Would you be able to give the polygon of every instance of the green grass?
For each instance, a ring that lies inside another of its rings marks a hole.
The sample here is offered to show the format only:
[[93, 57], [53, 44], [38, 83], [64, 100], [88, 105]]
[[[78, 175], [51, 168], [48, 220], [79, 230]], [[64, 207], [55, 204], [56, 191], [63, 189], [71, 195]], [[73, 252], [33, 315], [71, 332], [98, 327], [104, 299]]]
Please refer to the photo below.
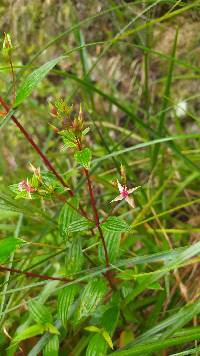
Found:
[[[19, 8], [11, 10], [8, 29], [16, 46], [12, 55], [17, 84], [18, 105], [0, 121], [1, 148], [0, 163], [0, 227], [2, 240], [11, 237], [23, 239], [26, 243], [16, 249], [2, 265], [12, 270], [0, 270], [0, 353], [14, 356], [21, 347], [25, 355], [98, 355], [198, 355], [200, 334], [198, 324], [200, 308], [199, 300], [198, 269], [200, 254], [200, 244], [198, 240], [200, 230], [199, 209], [200, 205], [199, 188], [200, 165], [199, 152], [199, 85], [198, 20], [200, 1], [138, 1], [126, 2], [104, 1], [100, 4], [96, 1], [61, 2], [61, 8], [53, 2], [48, 13], [47, 1], [41, 2], [41, 11], [34, 3], [25, 5], [24, 11], [29, 17], [27, 36], [22, 37], [23, 27], [20, 23], [16, 33], [12, 32], [21, 15]], [[69, 207], [60, 215], [64, 203], [55, 195], [49, 200], [15, 200], [9, 186], [30, 177], [29, 162], [45, 172], [47, 167], [14, 124], [11, 117], [14, 113], [22, 124], [78, 197], [83, 207], [92, 219], [92, 208], [85, 177], [80, 166], [74, 160], [72, 150], [61, 150], [62, 142], [60, 137], [54, 133], [49, 124], [60, 125], [51, 117], [48, 101], [52, 102], [61, 97], [74, 106], [74, 111], [78, 113], [80, 101], [83, 106], [86, 127], [91, 127], [85, 142], [92, 152], [90, 172], [100, 221], [104, 220], [112, 207], [110, 202], [118, 194], [113, 182], [120, 177], [120, 163], [125, 167], [128, 187], [141, 186], [134, 196], [137, 208], [131, 209], [123, 200], [114, 208], [114, 215], [123, 220], [129, 225], [129, 231], [122, 230], [123, 224], [117, 226], [118, 232], [112, 230], [107, 241], [110, 259], [116, 248], [117, 254], [109, 266], [105, 266], [102, 245], [97, 229], [90, 230], [87, 223], [78, 217], [72, 228], [81, 230], [63, 238], [59, 231], [73, 222], [73, 211]], [[0, 71], [1, 97], [12, 106], [12, 83], [9, 64], [5, 56], [1, 56]], [[49, 322], [59, 331], [58, 336], [48, 331], [45, 318], [48, 314], [37, 313], [44, 304], [50, 312]], [[58, 303], [61, 293], [66, 294], [65, 304], [62, 305], [65, 320], [64, 327], [59, 318]], [[114, 350], [110, 349], [102, 334], [104, 328], [112, 339]], [[182, 100], [187, 104], [182, 116], [178, 116], [177, 107]], [[105, 276], [109, 276], [112, 272], [114, 286], [111, 292]], [[70, 299], [66, 286], [76, 286], [75, 295]], [[41, 279], [38, 275], [69, 279], [69, 281]], [[90, 325], [98, 327], [101, 333], [88, 332], [85, 328]], [[25, 331], [29, 333], [23, 342], [14, 343]], [[40, 324], [40, 332], [31, 333], [31, 326]], [[46, 63], [62, 55], [62, 60], [49, 63], [40, 69]], [[30, 300], [37, 302], [33, 310], [29, 307]], [[1, 14], [6, 15], [6, 7], [1, 5]], [[121, 239], [119, 249], [116, 245], [120, 234]], [[40, 19], [41, 14], [47, 18], [45, 22]], [[37, 30], [35, 26], [37, 21], [41, 24]], [[24, 271], [20, 274], [12, 269]], [[107, 288], [104, 294], [104, 282]]]

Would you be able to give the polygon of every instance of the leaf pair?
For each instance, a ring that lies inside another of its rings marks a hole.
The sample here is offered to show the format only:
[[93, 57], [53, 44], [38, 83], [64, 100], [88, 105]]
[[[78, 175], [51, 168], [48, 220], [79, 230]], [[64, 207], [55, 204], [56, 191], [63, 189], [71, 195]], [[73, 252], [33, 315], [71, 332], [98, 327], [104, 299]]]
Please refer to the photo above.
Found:
[[[76, 323], [92, 314], [96, 309], [99, 304], [106, 293], [107, 289], [106, 281], [103, 279], [94, 279], [89, 282], [84, 288], [82, 293], [79, 298], [78, 307], [75, 317]], [[66, 324], [69, 319], [71, 315], [72, 306], [74, 302], [75, 297], [80, 289], [75, 285], [69, 285], [64, 288], [59, 294], [58, 303], [58, 314], [59, 318], [62, 322], [63, 326], [66, 327]]]
[[12, 350], [12, 347], [22, 341], [33, 337], [39, 335], [43, 334], [46, 332], [48, 332], [54, 335], [60, 334], [57, 328], [53, 325], [53, 318], [51, 313], [48, 308], [37, 301], [35, 300], [30, 300], [28, 304], [29, 309], [31, 317], [37, 323], [27, 328], [17, 335], [14, 338], [9, 348]]
[[89, 326], [84, 329], [91, 332], [94, 332], [102, 336], [107, 343], [111, 349], [113, 349], [113, 345], [112, 340], [108, 332], [104, 329], [103, 328], [101, 329], [95, 326]]

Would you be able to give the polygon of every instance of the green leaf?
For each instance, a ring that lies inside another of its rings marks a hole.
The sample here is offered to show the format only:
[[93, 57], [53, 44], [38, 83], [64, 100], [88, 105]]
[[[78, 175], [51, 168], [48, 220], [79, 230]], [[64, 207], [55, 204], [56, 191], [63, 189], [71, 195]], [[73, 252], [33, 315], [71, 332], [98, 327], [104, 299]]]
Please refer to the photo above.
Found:
[[12, 237], [8, 238], [5, 238], [0, 241], [0, 263], [5, 263], [9, 258], [12, 252], [16, 250], [15, 249], [24, 243], [24, 241], [23, 240]]
[[12, 108], [4, 117], [4, 118], [1, 119], [0, 124], [0, 128], [1, 130], [4, 126], [5, 125], [9, 122], [12, 116], [15, 112]]
[[64, 148], [75, 148], [77, 146], [76, 141], [76, 137], [74, 133], [70, 130], [63, 130], [59, 132], [59, 136], [60, 134], [63, 138], [64, 146]]
[[72, 275], [72, 274], [80, 271], [84, 260], [82, 249], [82, 242], [81, 238], [74, 238], [71, 243], [71, 245], [67, 253], [66, 260], [66, 271], [68, 275]]
[[46, 345], [43, 351], [43, 356], [58, 356], [59, 346], [59, 339], [57, 335], [53, 335], [55, 336], [52, 336]]
[[41, 66], [26, 77], [24, 81], [19, 88], [17, 92], [16, 99], [13, 106], [15, 108], [21, 104], [32, 92], [53, 67], [60, 61], [65, 58], [64, 56], [60, 56], [48, 62]]
[[72, 305], [74, 301], [75, 295], [77, 294], [78, 288], [76, 285], [69, 285], [60, 291], [58, 298], [58, 316], [61, 321], [63, 326], [66, 327], [66, 323], [69, 318], [70, 314], [70, 308]]
[[[58, 222], [59, 230], [61, 237], [65, 238], [66, 236], [66, 229], [68, 225], [79, 218], [79, 214], [78, 213], [75, 209], [78, 209], [78, 202], [77, 198], [74, 197], [68, 200], [69, 205], [68, 203], [64, 204], [59, 215]], [[74, 210], [73, 208], [74, 207]]]
[[44, 325], [45, 331], [46, 331], [52, 334], [59, 334], [59, 332], [57, 328], [52, 324], [51, 323], [47, 323]]
[[100, 334], [96, 334], [90, 339], [86, 352], [86, 356], [106, 356], [107, 344], [104, 338]]
[[105, 280], [101, 279], [95, 279], [91, 281], [85, 286], [85, 287], [81, 296], [79, 309], [78, 310], [78, 318], [79, 320], [91, 314], [97, 307], [101, 301], [107, 290], [107, 288]]
[[105, 313], [103, 314], [101, 322], [103, 329], [107, 330], [107, 331], [111, 337], [112, 337], [117, 326], [117, 324], [119, 316], [119, 308], [118, 306], [114, 306], [105, 311]]
[[113, 349], [113, 345], [112, 340], [109, 334], [106, 330], [102, 330], [102, 335], [105, 340], [111, 349]]
[[52, 323], [53, 321], [52, 315], [47, 307], [35, 300], [30, 300], [28, 303], [29, 310], [32, 317], [36, 323], [41, 324]]
[[45, 329], [43, 325], [39, 324], [36, 324], [29, 327], [23, 331], [13, 339], [12, 343], [18, 343], [22, 341], [30, 338], [44, 333], [45, 331]]
[[90, 326], [85, 327], [85, 330], [92, 332], [99, 333], [101, 333], [101, 329], [95, 326], [92, 325]]
[[117, 217], [112, 216], [108, 218], [105, 223], [101, 224], [102, 229], [105, 230], [115, 232], [126, 232], [130, 229], [128, 224], [123, 220]]
[[92, 155], [91, 150], [87, 148], [84, 149], [80, 151], [77, 151], [74, 156], [75, 160], [76, 158], [77, 163], [84, 167], [84, 168], [88, 169], [90, 166]]
[[188, 349], [186, 350], [179, 353], [179, 352], [174, 354], [174, 353], [169, 356], [187, 356], [195, 354], [195, 356], [198, 356], [198, 352], [200, 351], [200, 347], [194, 347], [196, 348]]
[[143, 355], [147, 355], [157, 352], [155, 351], [165, 350], [169, 347], [171, 346], [182, 345], [190, 342], [194, 340], [199, 340], [200, 336], [200, 332], [198, 327], [197, 329], [199, 330], [195, 333], [195, 331], [192, 335], [191, 332], [185, 333], [184, 336], [180, 336], [168, 338], [167, 340], [154, 340], [150, 341], [148, 340], [145, 344], [139, 345], [135, 345], [134, 347], [120, 351], [119, 351], [109, 354], [109, 356], [116, 354], [116, 356], [129, 356], [136, 355], [140, 356]]
[[84, 217], [80, 218], [79, 216], [79, 219], [72, 222], [67, 226], [65, 231], [66, 231], [67, 234], [74, 233], [72, 232], [77, 232], [86, 230], [90, 230], [91, 228], [95, 227], [94, 223], [93, 223], [89, 221], [85, 218]]
[[169, 338], [168, 337], [175, 334], [176, 330], [180, 330], [185, 325], [196, 315], [200, 314], [200, 301], [198, 300], [192, 304], [187, 305], [178, 310], [178, 312], [172, 315], [158, 323], [157, 324], [157, 325], [150, 329], [145, 332], [137, 338], [134, 342], [129, 345], [131, 347], [136, 345], [137, 344], [141, 344], [146, 343], [150, 340], [151, 340], [156, 337], [155, 336], [159, 335], [159, 339]]
[[182, 251], [176, 256], [174, 257], [166, 263], [164, 267], [161, 268], [157, 271], [150, 272], [148, 275], [148, 278], [144, 278], [142, 283], [140, 283], [136, 286], [135, 287], [132, 293], [131, 292], [127, 298], [126, 302], [131, 301], [138, 295], [151, 285], [153, 283], [166, 275], [166, 273], [173, 269], [177, 268], [186, 261], [198, 254], [200, 251], [200, 242], [197, 242], [186, 249]]
[[[106, 231], [105, 229], [104, 234], [105, 244], [106, 244], [109, 260], [111, 263], [115, 261], [118, 255], [120, 244], [121, 237], [121, 233], [120, 232]], [[102, 244], [99, 244], [98, 251], [99, 260], [103, 263], [104, 261], [105, 263], [105, 257], [104, 250]]]
[[163, 288], [160, 284], [159, 282], [155, 282], [153, 283], [147, 287], [149, 288], [147, 289], [159, 290], [163, 290]]
[[107, 354], [107, 348], [108, 344], [111, 348], [113, 347], [111, 337], [113, 334], [117, 325], [119, 314], [119, 308], [117, 307], [113, 307], [111, 308], [110, 308], [103, 314], [101, 322], [102, 327], [101, 329], [95, 326], [91, 326], [84, 328], [87, 330], [92, 332], [96, 332], [99, 336], [97, 337], [96, 335], [91, 338], [87, 348], [86, 355], [102, 355], [102, 356]]

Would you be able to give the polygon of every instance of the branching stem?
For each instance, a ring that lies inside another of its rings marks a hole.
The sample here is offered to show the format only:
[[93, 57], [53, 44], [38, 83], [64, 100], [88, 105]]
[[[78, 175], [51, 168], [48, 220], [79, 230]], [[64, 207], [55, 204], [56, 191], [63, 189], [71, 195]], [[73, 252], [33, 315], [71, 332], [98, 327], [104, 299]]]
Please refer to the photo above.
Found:
[[[11, 117], [12, 120], [22, 133], [25, 137], [26, 139], [32, 146], [38, 154], [42, 159], [44, 163], [48, 169], [50, 171], [54, 174], [63, 187], [68, 188], [70, 187], [66, 184], [66, 183], [62, 177], [56, 170], [52, 164], [48, 159], [46, 156], [32, 138], [30, 134], [27, 131], [21, 124], [13, 114]], [[0, 97], [0, 102], [4, 109], [5, 109], [6, 113], [8, 113], [10, 109], [9, 107], [3, 99], [4, 98]], [[84, 215], [87, 219], [87, 214], [81, 206], [80, 207], [81, 215]], [[73, 191], [71, 189], [67, 190], [67, 191], [72, 198], [74, 195]], [[71, 206], [72, 208], [74, 207], [72, 206]]]

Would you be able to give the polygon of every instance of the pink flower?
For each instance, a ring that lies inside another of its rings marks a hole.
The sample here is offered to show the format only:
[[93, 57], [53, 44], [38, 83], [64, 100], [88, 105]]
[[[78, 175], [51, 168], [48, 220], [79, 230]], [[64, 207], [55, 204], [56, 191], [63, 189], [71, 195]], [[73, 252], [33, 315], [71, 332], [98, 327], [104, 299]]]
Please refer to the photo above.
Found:
[[28, 193], [34, 193], [35, 191], [35, 189], [31, 187], [31, 186], [28, 181], [28, 178], [27, 181], [24, 180], [19, 183], [18, 188], [18, 189], [20, 192], [24, 190]]
[[129, 196], [132, 193], [137, 190], [140, 186], [139, 186], [129, 189], [124, 185], [124, 186], [121, 185], [117, 179], [117, 181], [118, 187], [120, 195], [119, 195], [114, 199], [110, 202], [112, 203], [113, 202], [120, 201], [124, 199], [132, 208], [135, 208], [135, 203], [133, 198]]

